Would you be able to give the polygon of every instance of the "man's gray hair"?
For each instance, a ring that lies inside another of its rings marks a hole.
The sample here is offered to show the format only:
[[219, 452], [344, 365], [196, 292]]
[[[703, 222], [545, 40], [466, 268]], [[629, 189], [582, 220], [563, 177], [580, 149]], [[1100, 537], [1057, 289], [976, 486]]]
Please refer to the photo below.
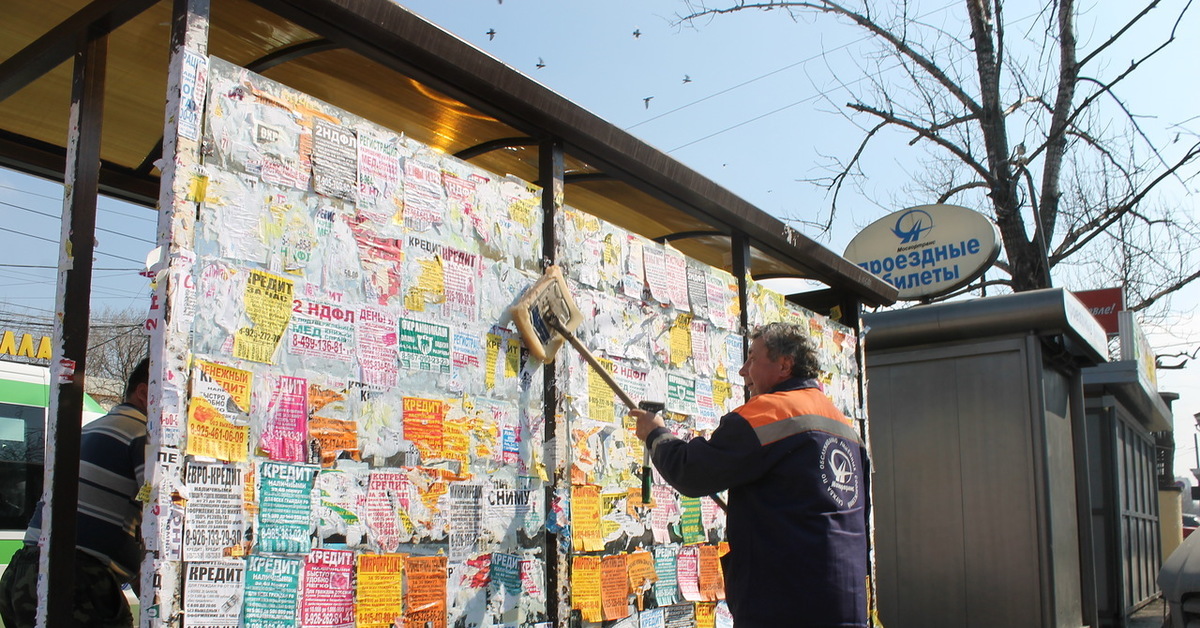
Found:
[[820, 373], [818, 358], [814, 345], [809, 339], [806, 327], [794, 323], [774, 322], [759, 327], [751, 332], [750, 341], [761, 338], [770, 358], [776, 360], [786, 357], [793, 360], [791, 376], [805, 379], [816, 379]]

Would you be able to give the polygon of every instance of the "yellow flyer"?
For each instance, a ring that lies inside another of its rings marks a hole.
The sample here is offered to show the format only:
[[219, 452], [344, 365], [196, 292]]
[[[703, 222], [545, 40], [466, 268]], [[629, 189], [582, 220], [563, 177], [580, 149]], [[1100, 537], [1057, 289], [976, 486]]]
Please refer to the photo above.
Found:
[[[250, 405], [252, 372], [241, 369], [208, 361], [197, 361], [200, 371], [201, 379], [206, 383], [210, 382], [219, 386], [220, 390], [224, 391], [242, 413], [248, 412]], [[216, 407], [225, 407], [224, 399], [216, 399], [211, 396], [212, 391], [206, 387], [202, 387], [202, 394], [209, 397]], [[236, 423], [237, 419], [233, 416], [226, 416], [232, 421]]]
[[[459, 411], [446, 413], [443, 423], [442, 446], [442, 457], [449, 460], [455, 460], [459, 462], [458, 476], [465, 478], [470, 476], [471, 433], [475, 422], [472, 417]], [[451, 403], [444, 406], [451, 407]]]
[[203, 396], [193, 396], [188, 406], [187, 454], [215, 458], [219, 460], [238, 462], [246, 461], [248, 456], [249, 426], [234, 426]]
[[571, 506], [571, 517], [573, 546], [575, 551], [601, 551], [604, 546], [601, 525], [601, 498], [599, 485], [578, 485], [572, 487]]
[[490, 391], [495, 388], [496, 372], [496, 367], [499, 359], [502, 340], [501, 335], [490, 333], [486, 335], [485, 374], [485, 389]]
[[244, 307], [253, 325], [238, 329], [234, 339], [234, 357], [264, 363], [273, 363], [274, 354], [290, 321], [293, 305], [293, 283], [290, 279], [258, 270], [251, 270], [244, 293]]
[[[597, 421], [612, 422], [614, 418], [614, 393], [612, 389], [598, 372], [594, 369], [588, 369], [589, 418]], [[611, 374], [614, 369], [612, 360], [599, 359], [600, 364]]]
[[689, 314], [680, 314], [670, 329], [670, 358], [672, 366], [680, 366], [689, 360], [692, 355], [692, 334], [691, 325], [693, 317]]
[[521, 355], [520, 346], [520, 342], [517, 338], [511, 337], [507, 339], [507, 347], [505, 359], [505, 377], [510, 378], [514, 378], [518, 376], [520, 371], [520, 359]]
[[603, 617], [603, 611], [601, 589], [601, 558], [597, 556], [574, 556], [572, 564], [571, 585], [572, 607], [581, 611], [583, 620], [587, 622], [601, 622]]
[[630, 518], [627, 511], [628, 491], [619, 493], [601, 493], [601, 534], [604, 539], [618, 538], [624, 524]]
[[715, 628], [716, 624], [716, 603], [710, 602], [699, 602], [695, 604], [695, 610], [696, 628]]
[[643, 442], [636, 437], [636, 419], [629, 414], [625, 414], [622, 419], [624, 428], [623, 437], [624, 442], [629, 451], [629, 455], [635, 460], [642, 461], [644, 456], [643, 450], [644, 446]]
[[358, 556], [356, 614], [356, 627], [361, 628], [389, 628], [400, 621], [402, 616], [402, 583], [401, 579], [404, 554], [389, 554], [377, 555], [363, 554]]
[[727, 401], [732, 395], [731, 385], [727, 380], [715, 379], [712, 382], [714, 404], [718, 408], [719, 412], [724, 408]]

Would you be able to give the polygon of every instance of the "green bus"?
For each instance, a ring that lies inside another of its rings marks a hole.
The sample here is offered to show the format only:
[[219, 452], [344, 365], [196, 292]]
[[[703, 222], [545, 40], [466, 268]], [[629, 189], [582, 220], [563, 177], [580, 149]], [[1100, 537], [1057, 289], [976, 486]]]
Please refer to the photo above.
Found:
[[[0, 571], [7, 565], [15, 551], [21, 547], [27, 523], [42, 493], [45, 435], [48, 403], [51, 389], [49, 367], [5, 361], [0, 361]], [[104, 415], [107, 411], [90, 396], [85, 395], [83, 420], [85, 424]]]

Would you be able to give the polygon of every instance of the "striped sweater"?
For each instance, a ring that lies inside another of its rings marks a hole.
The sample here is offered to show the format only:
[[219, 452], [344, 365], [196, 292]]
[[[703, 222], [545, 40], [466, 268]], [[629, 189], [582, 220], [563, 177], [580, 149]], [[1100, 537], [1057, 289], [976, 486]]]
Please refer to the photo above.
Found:
[[[107, 415], [83, 427], [81, 437], [80, 474], [77, 531], [77, 548], [105, 562], [122, 580], [129, 581], [138, 573], [142, 557], [139, 529], [143, 510], [136, 497], [145, 480], [144, 470], [147, 436], [146, 415], [127, 403], [116, 407]], [[37, 545], [40, 536], [43, 504], [38, 502], [24, 539], [26, 544]]]

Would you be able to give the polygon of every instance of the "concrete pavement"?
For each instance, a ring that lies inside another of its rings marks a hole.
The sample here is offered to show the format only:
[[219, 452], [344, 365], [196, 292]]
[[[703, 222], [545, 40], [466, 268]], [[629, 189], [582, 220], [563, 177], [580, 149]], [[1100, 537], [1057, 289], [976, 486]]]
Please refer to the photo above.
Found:
[[1160, 597], [1140, 609], [1131, 616], [1126, 628], [1161, 628], [1166, 626], [1167, 613], [1165, 601]]

